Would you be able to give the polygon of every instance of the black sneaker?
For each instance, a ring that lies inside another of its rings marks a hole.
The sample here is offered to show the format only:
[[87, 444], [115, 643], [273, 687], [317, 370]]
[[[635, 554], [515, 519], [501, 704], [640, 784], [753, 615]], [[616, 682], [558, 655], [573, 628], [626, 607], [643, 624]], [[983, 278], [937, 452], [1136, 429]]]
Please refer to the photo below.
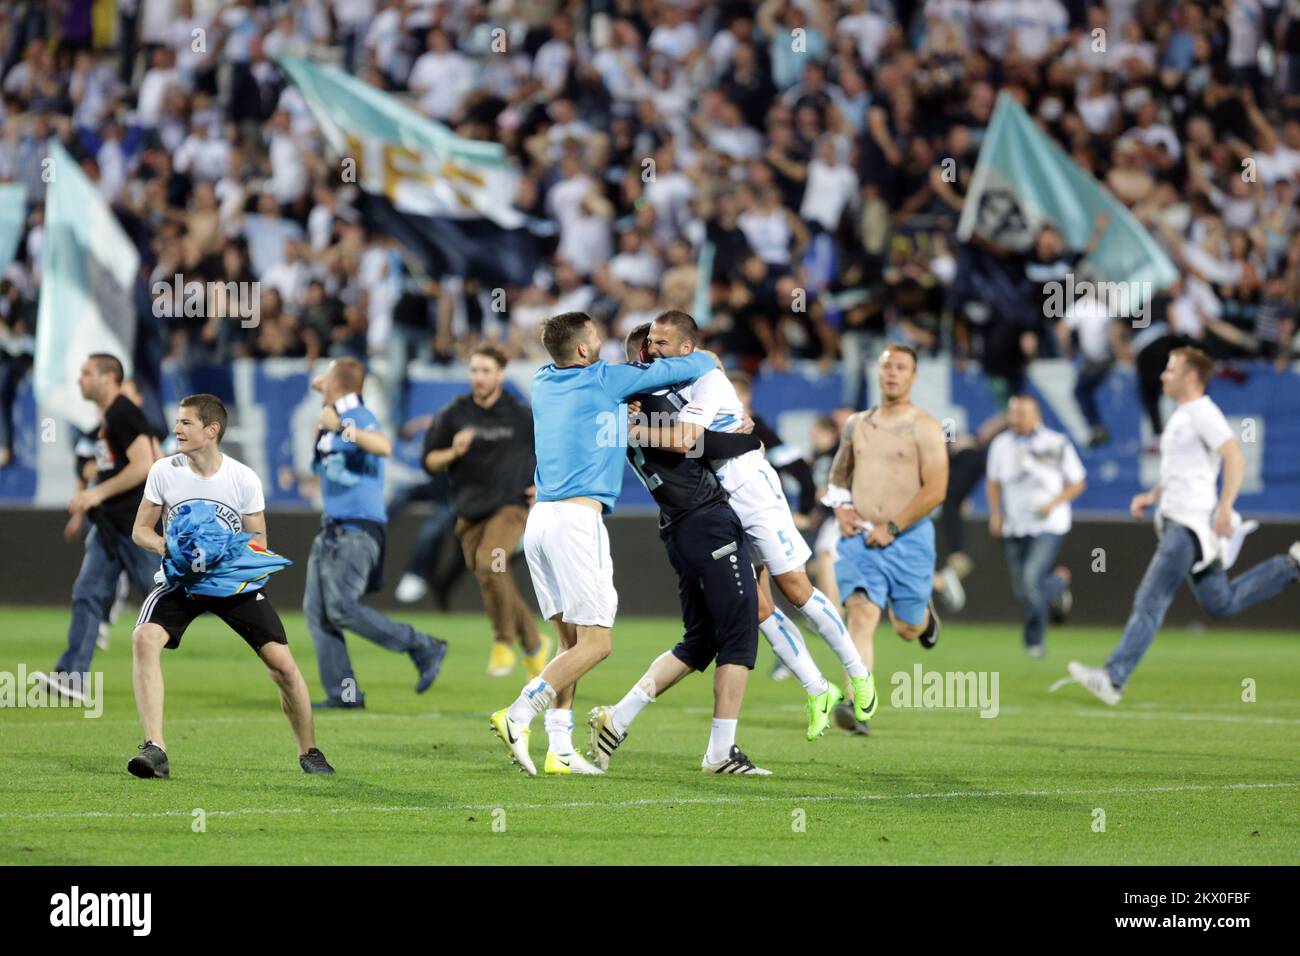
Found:
[[411, 657], [417, 668], [419, 676], [415, 690], [417, 694], [423, 693], [431, 687], [437, 678], [448, 649], [448, 645], [446, 641], [436, 638], [429, 638], [433, 642], [429, 648], [411, 652]]
[[169, 761], [164, 750], [151, 741], [147, 741], [139, 747], [140, 753], [129, 761], [127, 768], [130, 773], [139, 778], [146, 779], [169, 779]]
[[311, 706], [314, 711], [318, 710], [339, 709], [364, 709], [365, 705], [364, 698], [360, 698], [354, 701], [345, 701], [331, 697], [321, 701], [313, 702]]
[[300, 766], [305, 773], [312, 774], [334, 774], [335, 770], [327, 761], [323, 753], [317, 748], [313, 747], [304, 754], [300, 755]]
[[932, 599], [928, 604], [929, 620], [926, 628], [918, 637], [918, 641], [924, 649], [932, 649], [938, 642], [941, 629], [941, 621], [936, 611], [935, 603]]
[[851, 703], [845, 702], [833, 709], [833, 716], [836, 726], [854, 735], [869, 736], [870, 732], [869, 723], [857, 720]]

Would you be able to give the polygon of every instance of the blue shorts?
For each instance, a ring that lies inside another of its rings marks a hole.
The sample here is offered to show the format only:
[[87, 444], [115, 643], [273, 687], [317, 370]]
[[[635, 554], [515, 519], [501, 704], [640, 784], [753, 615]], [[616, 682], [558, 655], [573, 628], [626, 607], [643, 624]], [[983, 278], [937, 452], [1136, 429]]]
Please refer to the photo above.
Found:
[[932, 592], [936, 558], [934, 525], [928, 518], [907, 529], [886, 548], [867, 547], [865, 533], [840, 539], [835, 567], [836, 580], [842, 601], [846, 601], [856, 591], [864, 591], [870, 601], [882, 609], [891, 608], [897, 618], [915, 626], [924, 625], [927, 606]]

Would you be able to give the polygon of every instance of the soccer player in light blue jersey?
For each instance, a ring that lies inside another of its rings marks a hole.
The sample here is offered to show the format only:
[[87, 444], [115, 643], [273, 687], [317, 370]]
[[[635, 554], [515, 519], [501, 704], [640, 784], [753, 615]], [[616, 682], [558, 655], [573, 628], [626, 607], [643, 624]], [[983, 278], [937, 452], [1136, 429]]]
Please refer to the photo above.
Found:
[[572, 748], [572, 701], [576, 682], [610, 653], [612, 628], [617, 606], [609, 544], [601, 517], [612, 510], [622, 484], [625, 455], [626, 411], [620, 407], [628, 396], [679, 382], [693, 381], [720, 364], [707, 350], [646, 365], [635, 363], [611, 365], [598, 358], [602, 340], [594, 322], [584, 313], [565, 313], [546, 320], [542, 341], [554, 361], [535, 373], [531, 397], [534, 417], [537, 503], [530, 512], [525, 531], [525, 549], [532, 581], [544, 617], [555, 622], [562, 648], [539, 676], [529, 681], [513, 704], [490, 715], [490, 725], [521, 769], [534, 777], [537, 771], [529, 753], [530, 723], [543, 710], [551, 744], [546, 770], [552, 773], [601, 773]]

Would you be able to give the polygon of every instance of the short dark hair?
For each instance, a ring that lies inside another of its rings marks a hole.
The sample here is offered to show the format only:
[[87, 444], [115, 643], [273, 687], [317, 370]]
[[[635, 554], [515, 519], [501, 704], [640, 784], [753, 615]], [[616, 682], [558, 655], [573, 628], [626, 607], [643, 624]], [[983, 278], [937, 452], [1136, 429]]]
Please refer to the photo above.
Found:
[[543, 345], [552, 358], [557, 361], [567, 360], [572, 357], [577, 337], [584, 326], [593, 321], [589, 315], [583, 312], [566, 312], [547, 319], [543, 324], [542, 337]]
[[625, 348], [628, 361], [638, 361], [649, 334], [651, 323], [642, 323], [629, 332], [625, 340]]
[[219, 424], [219, 431], [217, 437], [217, 444], [221, 442], [227, 429], [228, 421], [228, 414], [224, 403], [214, 395], [201, 393], [184, 397], [178, 405], [183, 408], [188, 407], [194, 409], [204, 427], [215, 422]]
[[88, 356], [88, 360], [94, 363], [94, 367], [99, 374], [109, 374], [114, 378], [115, 384], [120, 386], [123, 382], [125, 377], [123, 363], [115, 356], [108, 353], [93, 353]]
[[482, 343], [474, 348], [470, 353], [470, 358], [478, 356], [486, 357], [491, 359], [497, 364], [499, 368], [504, 369], [508, 363], [508, 359], [504, 351], [495, 345], [488, 343]]
[[654, 323], [671, 326], [689, 340], [693, 346], [699, 343], [699, 328], [695, 320], [688, 314], [679, 310], [669, 310], [660, 314], [654, 319]]
[[1171, 356], [1179, 356], [1183, 358], [1185, 364], [1195, 371], [1202, 386], [1208, 385], [1213, 371], [1213, 361], [1205, 351], [1193, 346], [1182, 346], [1171, 351]]
[[348, 393], [359, 393], [363, 387], [366, 374], [365, 366], [358, 360], [350, 357], [344, 357], [333, 361], [332, 373], [338, 383], [346, 389]]
[[914, 368], [919, 367], [918, 354], [915, 348], [905, 343], [898, 342], [894, 342], [886, 345], [881, 351], [881, 357], [886, 352], [896, 351], [909, 355], [913, 360]]

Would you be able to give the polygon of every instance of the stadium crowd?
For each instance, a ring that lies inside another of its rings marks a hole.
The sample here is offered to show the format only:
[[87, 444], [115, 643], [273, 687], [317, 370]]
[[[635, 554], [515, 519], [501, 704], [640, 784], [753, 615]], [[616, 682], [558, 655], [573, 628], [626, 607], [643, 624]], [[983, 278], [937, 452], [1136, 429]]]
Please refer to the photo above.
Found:
[[[1158, 372], [1172, 347], [1194, 340], [1219, 359], [1266, 357], [1284, 365], [1294, 353], [1300, 284], [1300, 0], [1110, 0], [766, 0], [759, 4], [689, 0], [296, 0], [18, 0], [0, 8], [0, 180], [26, 184], [29, 207], [18, 254], [0, 280], [0, 401], [7, 448], [14, 391], [29, 369], [40, 274], [44, 157], [57, 139], [78, 159], [140, 249], [147, 281], [260, 282], [260, 322], [247, 329], [210, 302], [207, 316], [162, 318], [170, 363], [225, 363], [233, 357], [386, 356], [389, 370], [415, 356], [450, 362], [487, 338], [514, 354], [540, 359], [539, 322], [560, 310], [587, 310], [618, 337], [666, 307], [697, 311], [702, 289], [712, 314], [705, 344], [751, 375], [798, 360], [845, 363], [847, 405], [863, 407], [863, 359], [889, 337], [979, 364], [1010, 395], [1035, 357], [1081, 355], [1080, 404], [1106, 440], [1089, 398], [1115, 362], [1137, 361], [1158, 432]], [[436, 275], [392, 238], [368, 228], [304, 101], [271, 60], [283, 52], [328, 58], [467, 137], [503, 143], [518, 182], [517, 204], [545, 252], [532, 285], [506, 290], [507, 309], [495, 309], [493, 291], [471, 277]], [[1084, 254], [1045, 228], [1028, 249], [963, 246], [954, 233], [982, 139], [1000, 91], [1016, 97], [1049, 135], [1139, 217], [1177, 264], [1182, 278], [1156, 300], [1148, 329], [1085, 312], [1057, 322], [1039, 308], [1043, 281], [1069, 273]], [[984, 295], [962, 279], [978, 257], [998, 263], [1005, 297]], [[713, 249], [710, 276], [698, 276], [704, 243]]]

